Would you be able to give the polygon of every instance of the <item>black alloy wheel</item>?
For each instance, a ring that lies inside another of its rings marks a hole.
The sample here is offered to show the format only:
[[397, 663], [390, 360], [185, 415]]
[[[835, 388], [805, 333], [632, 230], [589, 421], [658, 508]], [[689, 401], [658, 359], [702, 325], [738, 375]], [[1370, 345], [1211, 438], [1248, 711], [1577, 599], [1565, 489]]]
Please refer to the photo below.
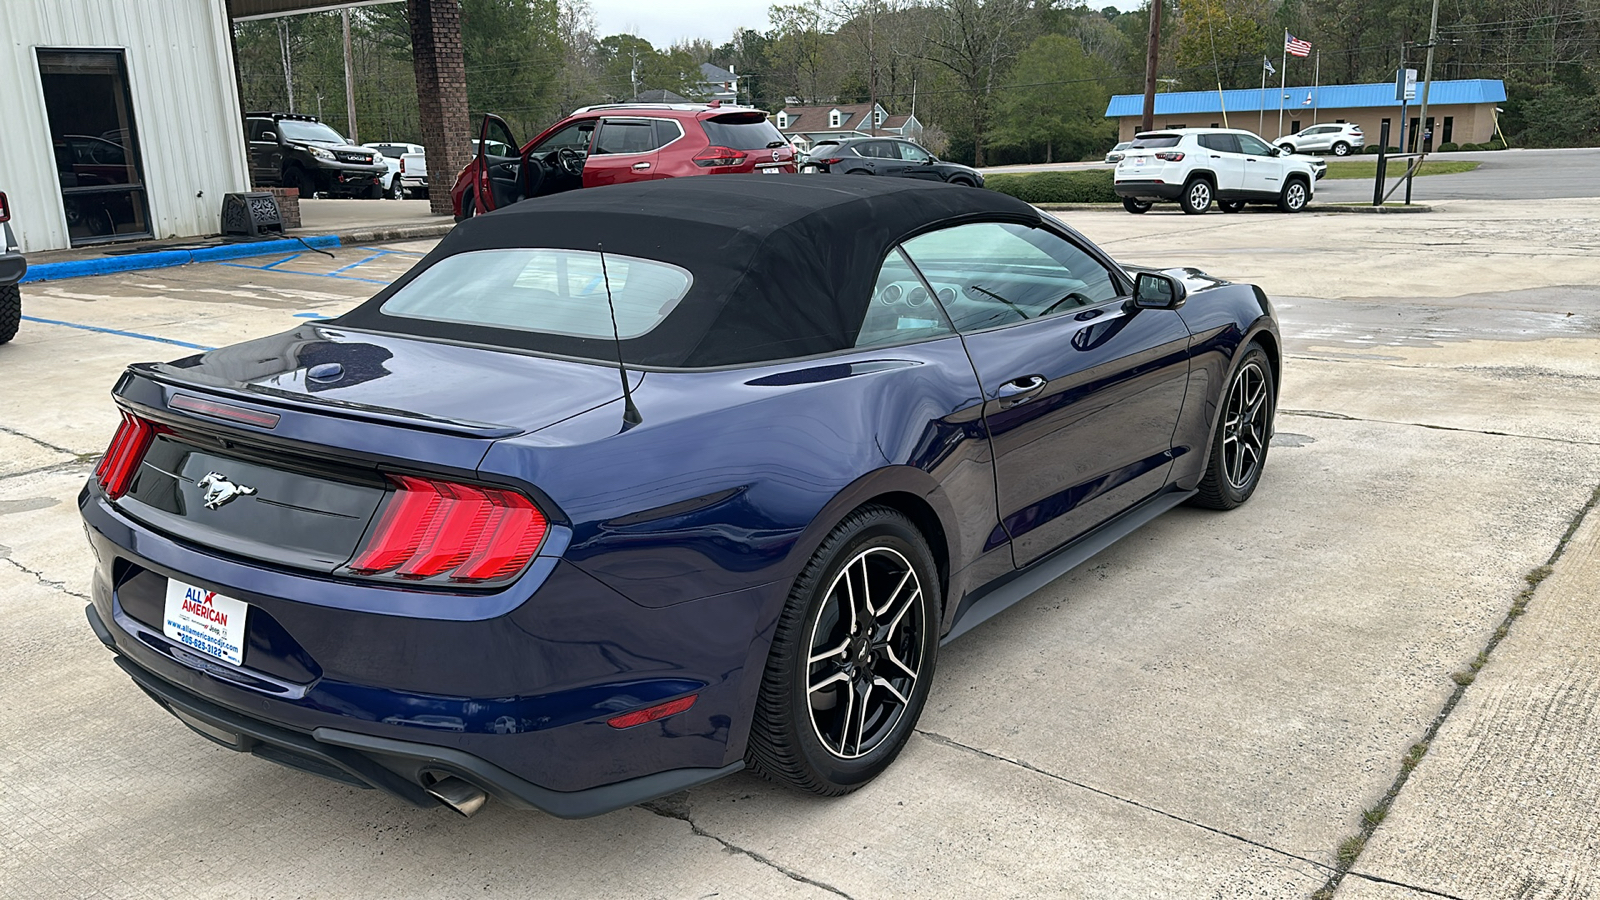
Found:
[[1250, 498], [1259, 482], [1272, 436], [1276, 397], [1272, 368], [1266, 353], [1258, 344], [1252, 343], [1245, 350], [1234, 375], [1221, 399], [1222, 412], [1213, 441], [1206, 471], [1193, 502], [1197, 506], [1223, 510], [1235, 508]]
[[21, 297], [19, 284], [0, 286], [0, 345], [8, 342], [13, 338], [19, 329], [21, 318]]
[[1135, 214], [1143, 214], [1151, 209], [1152, 203], [1148, 201], [1143, 201], [1133, 198], [1123, 198], [1122, 204], [1127, 212]]
[[1185, 184], [1180, 200], [1180, 204], [1186, 214], [1198, 215], [1206, 213], [1213, 204], [1214, 192], [1211, 182], [1201, 177], [1195, 177]]
[[1291, 178], [1285, 185], [1279, 199], [1278, 204], [1280, 210], [1286, 213], [1297, 213], [1303, 210], [1309, 201], [1309, 190], [1305, 181], [1301, 178]]
[[810, 793], [838, 796], [863, 786], [887, 768], [909, 738], [926, 700], [936, 658], [940, 603], [937, 571], [923, 535], [901, 513], [885, 507], [867, 506], [851, 514], [826, 539], [796, 581], [777, 627], [752, 725], [747, 762], [770, 779]]

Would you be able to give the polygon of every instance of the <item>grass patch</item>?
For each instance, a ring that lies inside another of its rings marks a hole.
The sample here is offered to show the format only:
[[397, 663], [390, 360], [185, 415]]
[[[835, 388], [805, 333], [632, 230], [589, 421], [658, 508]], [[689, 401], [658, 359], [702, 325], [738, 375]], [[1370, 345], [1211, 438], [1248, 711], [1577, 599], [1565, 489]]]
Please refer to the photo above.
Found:
[[[1376, 161], [1357, 160], [1329, 162], [1325, 179], [1360, 179], [1373, 180], [1376, 175]], [[1480, 164], [1474, 161], [1440, 160], [1426, 161], [1416, 175], [1420, 176], [1458, 174], [1475, 170]], [[1394, 161], [1387, 164], [1386, 175], [1391, 178], [1404, 174], [1406, 161]]]
[[1415, 743], [1409, 750], [1402, 760], [1402, 768], [1404, 772], [1409, 772], [1417, 766], [1420, 762], [1427, 752], [1430, 746], [1427, 741]]
[[1029, 173], [1025, 174], [999, 174], [986, 177], [985, 186], [994, 191], [1012, 196], [1032, 204], [1071, 203], [1119, 203], [1120, 199], [1114, 191], [1114, 172], [1109, 169]]
[[1364, 849], [1367, 838], [1364, 834], [1350, 837], [1341, 843], [1337, 851], [1336, 857], [1341, 866], [1348, 869], [1359, 856]]

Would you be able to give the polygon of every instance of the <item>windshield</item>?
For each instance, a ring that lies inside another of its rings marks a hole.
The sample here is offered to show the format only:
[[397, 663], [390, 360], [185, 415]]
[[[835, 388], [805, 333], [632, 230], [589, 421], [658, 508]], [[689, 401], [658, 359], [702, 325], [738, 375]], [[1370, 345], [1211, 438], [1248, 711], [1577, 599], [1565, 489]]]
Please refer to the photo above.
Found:
[[706, 120], [702, 124], [711, 144], [735, 150], [751, 150], [775, 148], [785, 146], [787, 141], [775, 126], [761, 113], [744, 113], [724, 116]]
[[655, 328], [677, 305], [692, 284], [691, 274], [675, 265], [607, 253], [603, 266], [598, 252], [531, 248], [475, 251], [444, 258], [388, 298], [379, 309], [384, 315], [575, 337], [613, 339], [611, 305], [615, 307], [616, 335], [624, 340], [641, 336]]
[[347, 143], [344, 137], [326, 124], [299, 120], [281, 119], [277, 123], [281, 137], [288, 140], [341, 145]]

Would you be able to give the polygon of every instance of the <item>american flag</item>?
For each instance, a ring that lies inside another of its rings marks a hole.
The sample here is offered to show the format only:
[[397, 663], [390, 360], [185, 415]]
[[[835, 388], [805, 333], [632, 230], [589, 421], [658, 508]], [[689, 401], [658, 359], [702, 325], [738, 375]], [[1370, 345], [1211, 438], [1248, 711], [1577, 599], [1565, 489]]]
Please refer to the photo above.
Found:
[[1310, 54], [1311, 48], [1310, 42], [1295, 38], [1287, 32], [1285, 32], [1285, 50], [1287, 54], [1299, 57], [1306, 57]]

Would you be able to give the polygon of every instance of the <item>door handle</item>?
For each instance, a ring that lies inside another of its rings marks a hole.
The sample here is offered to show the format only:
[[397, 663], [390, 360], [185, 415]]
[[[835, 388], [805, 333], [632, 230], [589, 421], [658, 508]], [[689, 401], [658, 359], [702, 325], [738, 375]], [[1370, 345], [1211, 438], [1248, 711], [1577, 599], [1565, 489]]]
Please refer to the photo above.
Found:
[[1035, 398], [1043, 389], [1048, 382], [1043, 376], [1035, 374], [1014, 379], [1003, 384], [997, 389], [996, 398], [1001, 409], [1009, 409]]
[[641, 162], [633, 165], [632, 170], [642, 170], [649, 169], [652, 165], [648, 162]]

